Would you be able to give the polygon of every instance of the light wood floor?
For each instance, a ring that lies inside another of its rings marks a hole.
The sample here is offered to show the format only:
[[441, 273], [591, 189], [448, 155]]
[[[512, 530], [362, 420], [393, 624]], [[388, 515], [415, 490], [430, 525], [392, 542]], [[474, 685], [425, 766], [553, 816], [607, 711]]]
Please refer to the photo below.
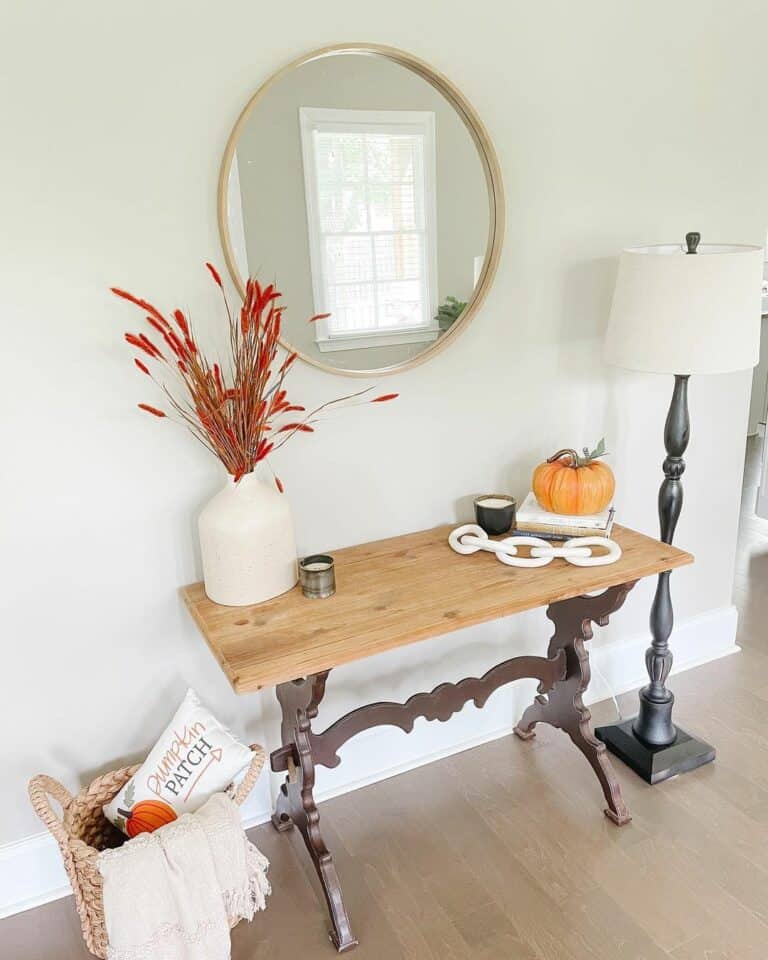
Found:
[[[444, 960], [506, 958], [526, 960], [765, 960], [768, 955], [768, 524], [752, 514], [757, 473], [756, 450], [752, 444], [747, 470], [735, 599], [740, 611], [739, 639], [743, 653], [673, 678], [677, 722], [717, 745], [717, 763], [651, 789], [615, 760], [634, 821], [618, 829], [601, 814], [601, 795], [590, 769], [563, 735], [544, 726], [531, 744], [508, 737], [320, 805], [325, 838], [335, 856], [355, 932], [361, 942], [355, 960]], [[298, 834], [279, 836], [267, 824], [252, 831], [253, 839], [271, 860], [274, 893], [267, 913], [233, 931], [234, 960], [331, 959], [336, 955], [326, 938], [327, 920]], [[87, 958], [70, 898], [0, 921], [0, 956], [5, 960], [83, 960]], [[604, 702], [592, 710], [596, 723], [613, 719], [612, 705]], [[634, 696], [621, 697], [622, 710], [633, 712]]]

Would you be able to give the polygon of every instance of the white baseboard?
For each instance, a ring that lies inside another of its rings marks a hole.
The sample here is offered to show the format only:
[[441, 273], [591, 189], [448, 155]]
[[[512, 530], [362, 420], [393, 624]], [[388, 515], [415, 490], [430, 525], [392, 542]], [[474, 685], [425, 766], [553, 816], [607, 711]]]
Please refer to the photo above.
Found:
[[[740, 652], [741, 648], [736, 643], [738, 612], [734, 605], [715, 609], [688, 619], [674, 629], [670, 642], [674, 657], [671, 676], [715, 660]], [[595, 703], [610, 696], [622, 694], [645, 685], [648, 681], [645, 665], [645, 651], [649, 644], [649, 635], [643, 635], [592, 650], [590, 656], [593, 674], [588, 693], [584, 698], [587, 704]]]
[[[56, 843], [49, 833], [41, 833], [0, 846], [0, 919], [67, 895], [71, 892]], [[738, 615], [734, 606], [715, 609], [690, 619], [676, 626], [671, 641], [675, 657], [674, 674], [740, 651], [735, 641]], [[593, 676], [586, 702], [591, 703], [635, 689], [645, 683], [644, 653], [650, 638], [644, 635], [596, 648], [591, 652]], [[399, 774], [441, 758], [510, 734], [514, 724], [507, 724], [497, 729], [480, 731], [476, 736], [464, 736], [446, 748], [412, 757], [406, 763], [390, 765], [372, 775], [353, 776], [330, 789], [316, 791], [318, 800], [323, 800]], [[249, 828], [269, 820], [270, 810], [249, 808], [245, 810], [244, 824]]]

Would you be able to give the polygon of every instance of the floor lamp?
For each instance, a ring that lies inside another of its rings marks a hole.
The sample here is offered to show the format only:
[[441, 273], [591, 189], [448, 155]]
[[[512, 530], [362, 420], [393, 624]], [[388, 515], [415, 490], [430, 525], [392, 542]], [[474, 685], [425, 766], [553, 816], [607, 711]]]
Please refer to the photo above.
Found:
[[[690, 375], [732, 372], [751, 368], [758, 362], [759, 350], [763, 248], [753, 245], [700, 245], [699, 233], [687, 233], [685, 245], [667, 244], [626, 249], [622, 252], [604, 349], [606, 362], [631, 370], [674, 375], [674, 387], [664, 433], [667, 456], [663, 464], [664, 479], [657, 498], [662, 541], [671, 544], [682, 506], [683, 494], [681, 478], [686, 466], [683, 458], [689, 439], [687, 388]], [[635, 718], [596, 729], [596, 735], [620, 758], [649, 783], [659, 782], [715, 759], [715, 748], [675, 726], [672, 721], [673, 693], [665, 686], [673, 661], [668, 642], [674, 624], [670, 590], [670, 572], [660, 573], [650, 616], [652, 642], [645, 655], [650, 683], [639, 692], [639, 712]]]

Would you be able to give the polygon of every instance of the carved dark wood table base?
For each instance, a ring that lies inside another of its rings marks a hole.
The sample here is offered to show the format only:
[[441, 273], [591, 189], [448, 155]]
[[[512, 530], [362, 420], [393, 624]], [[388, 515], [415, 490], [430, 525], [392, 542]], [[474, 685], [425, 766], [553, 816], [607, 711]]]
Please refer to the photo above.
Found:
[[634, 582], [609, 588], [597, 596], [582, 596], [551, 604], [546, 613], [555, 626], [547, 657], [521, 656], [504, 661], [479, 678], [467, 678], [458, 683], [444, 683], [430, 692], [413, 695], [405, 703], [381, 702], [370, 704], [350, 712], [319, 734], [312, 729], [330, 670], [276, 686], [277, 696], [282, 708], [281, 746], [271, 754], [272, 770], [289, 772], [277, 798], [272, 822], [279, 831], [298, 827], [319, 876], [332, 921], [331, 939], [339, 952], [353, 948], [358, 942], [352, 933], [332, 855], [324, 843], [320, 829], [320, 815], [313, 796], [316, 766], [336, 767], [340, 762], [338, 751], [352, 736], [372, 727], [389, 724], [410, 733], [417, 718], [446, 721], [469, 701], [481, 708], [493, 692], [509, 682], [527, 677], [539, 680], [538, 695], [514, 730], [523, 740], [532, 738], [537, 723], [547, 723], [564, 731], [587, 759], [600, 782], [607, 804], [606, 815], [619, 826], [631, 820], [604, 744], [592, 734], [589, 711], [581, 701], [590, 679], [589, 657], [584, 643], [592, 637], [591, 624], [605, 625], [610, 615], [621, 607]]

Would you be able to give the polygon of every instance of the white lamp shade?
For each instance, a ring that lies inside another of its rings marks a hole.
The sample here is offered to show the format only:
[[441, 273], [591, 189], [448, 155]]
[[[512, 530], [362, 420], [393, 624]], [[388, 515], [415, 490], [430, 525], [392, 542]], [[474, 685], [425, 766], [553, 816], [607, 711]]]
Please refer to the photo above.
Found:
[[688, 254], [682, 245], [665, 244], [625, 249], [622, 253], [604, 349], [604, 357], [608, 363], [634, 370], [675, 374], [723, 373], [750, 368], [757, 364], [759, 356], [763, 251], [759, 246], [737, 245], [700, 245], [695, 254]]

